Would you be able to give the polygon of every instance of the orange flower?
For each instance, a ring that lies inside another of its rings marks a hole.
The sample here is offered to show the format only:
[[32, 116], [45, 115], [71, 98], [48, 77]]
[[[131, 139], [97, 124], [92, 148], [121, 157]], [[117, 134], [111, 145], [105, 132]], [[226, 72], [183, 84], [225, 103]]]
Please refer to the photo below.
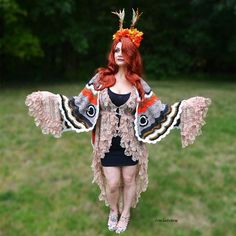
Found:
[[122, 37], [126, 37], [130, 38], [130, 39], [134, 44], [137, 47], [139, 47], [141, 42], [143, 38], [142, 35], [143, 37], [143, 32], [137, 30], [136, 28], [132, 29], [127, 29], [127, 28], [125, 29], [121, 29], [116, 32], [113, 36], [113, 40], [116, 39], [120, 39]]

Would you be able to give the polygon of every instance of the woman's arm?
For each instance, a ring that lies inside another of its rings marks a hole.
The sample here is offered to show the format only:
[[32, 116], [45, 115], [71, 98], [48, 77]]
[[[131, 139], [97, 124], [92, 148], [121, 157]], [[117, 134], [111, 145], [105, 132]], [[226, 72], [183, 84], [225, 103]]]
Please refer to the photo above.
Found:
[[196, 137], [201, 134], [201, 128], [205, 123], [204, 119], [207, 113], [209, 105], [211, 104], [211, 99], [203, 97], [196, 96], [185, 100], [178, 101], [173, 104], [166, 104], [161, 101], [159, 97], [155, 95], [155, 94], [150, 87], [145, 81], [142, 81], [143, 87], [145, 91], [145, 97], [144, 101], [139, 103], [136, 112], [135, 127], [135, 131], [136, 135], [139, 140], [147, 143], [154, 144], [160, 141], [166, 137], [174, 128], [180, 129], [182, 145], [183, 148], [193, 143]]
[[29, 111], [29, 115], [34, 117], [36, 126], [40, 126], [42, 133], [47, 134], [51, 134], [56, 138], [60, 137], [63, 132], [71, 130], [78, 132], [91, 131], [95, 125], [98, 115], [99, 110], [98, 97], [98, 93], [94, 89], [93, 85], [94, 81], [97, 77], [96, 74], [86, 85], [82, 90], [78, 96], [67, 97], [67, 96], [60, 94], [54, 94], [50, 92], [46, 91], [42, 91], [34, 92], [27, 96], [25, 103], [28, 107]]

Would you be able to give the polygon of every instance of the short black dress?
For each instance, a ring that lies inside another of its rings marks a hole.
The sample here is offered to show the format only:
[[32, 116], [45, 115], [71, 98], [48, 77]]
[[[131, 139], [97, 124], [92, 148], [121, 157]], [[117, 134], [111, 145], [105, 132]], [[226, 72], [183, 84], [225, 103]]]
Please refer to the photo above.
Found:
[[[101, 159], [102, 166], [128, 166], [135, 165], [139, 162], [137, 161], [139, 160], [135, 161], [132, 160], [132, 156], [128, 156], [123, 153], [125, 149], [120, 146], [121, 136], [117, 136], [112, 138], [112, 143], [108, 154], [106, 152], [104, 158]], [[131, 93], [125, 94], [119, 94], [115, 93], [108, 88], [108, 93], [111, 100], [118, 108], [117, 109], [117, 113], [119, 113], [119, 106], [123, 105], [128, 100]], [[115, 115], [119, 118], [118, 127], [120, 124], [120, 116], [121, 115], [117, 114]]]

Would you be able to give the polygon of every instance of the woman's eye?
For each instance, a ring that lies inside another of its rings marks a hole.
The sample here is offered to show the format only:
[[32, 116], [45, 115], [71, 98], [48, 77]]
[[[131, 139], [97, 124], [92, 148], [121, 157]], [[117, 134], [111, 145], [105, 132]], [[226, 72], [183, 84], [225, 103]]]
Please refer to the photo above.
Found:
[[116, 54], [118, 51], [119, 53], [119, 49], [115, 49]]

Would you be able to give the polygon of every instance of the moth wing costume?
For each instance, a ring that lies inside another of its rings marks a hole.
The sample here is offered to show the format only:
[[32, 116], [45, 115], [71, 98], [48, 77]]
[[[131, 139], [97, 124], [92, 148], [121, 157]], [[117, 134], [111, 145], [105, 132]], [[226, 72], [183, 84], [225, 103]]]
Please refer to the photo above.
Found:
[[[82, 90], [78, 96], [69, 97], [59, 94], [55, 94], [45, 91], [34, 92], [27, 96], [25, 103], [29, 109], [29, 115], [33, 116], [35, 120], [35, 124], [41, 128], [44, 134], [51, 134], [58, 139], [64, 131], [74, 131], [78, 133], [92, 131], [91, 143], [93, 147], [93, 161], [91, 166], [94, 173], [94, 177], [93, 182], [97, 183], [101, 191], [99, 199], [104, 200], [106, 205], [109, 206], [106, 196], [106, 182], [101, 163], [101, 159], [108, 150], [111, 144], [111, 135], [120, 135], [122, 138], [121, 143], [126, 150], [126, 154], [132, 154], [132, 157], [139, 160], [136, 177], [137, 188], [136, 189], [136, 194], [131, 207], [136, 207], [141, 193], [147, 189], [148, 183], [148, 155], [146, 143], [155, 144], [160, 141], [169, 134], [172, 129], [176, 128], [180, 130], [182, 146], [183, 148], [193, 143], [196, 137], [202, 133], [201, 128], [205, 123], [204, 119], [208, 111], [208, 107], [211, 103], [211, 99], [197, 96], [184, 100], [179, 101], [171, 105], [162, 103], [159, 97], [157, 97], [148, 84], [142, 78], [141, 80], [145, 93], [144, 99], [142, 102], [136, 88], [134, 86], [134, 92], [129, 101], [121, 110], [124, 118], [121, 129], [117, 130], [117, 121], [114, 115], [116, 107], [109, 100], [105, 89], [101, 91], [96, 90], [98, 75], [97, 73], [86, 85]], [[119, 209], [122, 210], [123, 204], [123, 184], [121, 181], [120, 190]]]

